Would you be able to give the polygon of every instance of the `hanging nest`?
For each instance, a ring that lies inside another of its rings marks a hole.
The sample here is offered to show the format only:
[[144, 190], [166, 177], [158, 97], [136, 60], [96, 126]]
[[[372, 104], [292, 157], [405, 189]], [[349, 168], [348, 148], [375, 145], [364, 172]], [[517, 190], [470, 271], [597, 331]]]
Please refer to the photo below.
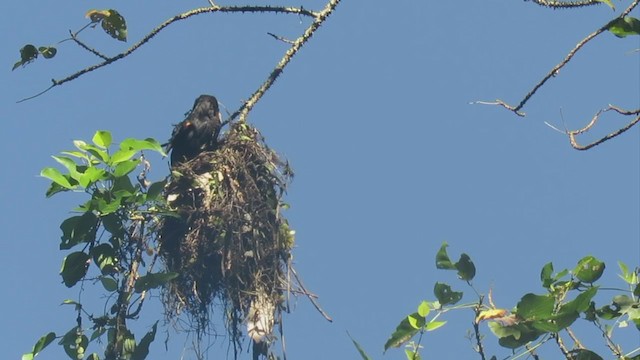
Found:
[[288, 274], [291, 266], [291, 252], [294, 241], [293, 232], [280, 211], [284, 206], [281, 199], [293, 175], [287, 163], [282, 161], [266, 144], [257, 130], [245, 123], [234, 123], [215, 151], [202, 153], [192, 160], [173, 167], [171, 180], [166, 187], [167, 203], [178, 215], [165, 217], [159, 231], [160, 252], [168, 271], [179, 273], [178, 277], [165, 287], [163, 301], [167, 316], [174, 319], [185, 312], [190, 317], [190, 328], [202, 334], [210, 325], [210, 315], [220, 304], [228, 332], [236, 350], [243, 337], [242, 326], [246, 321], [250, 337], [263, 330], [255, 328], [255, 319], [269, 311], [270, 328], [286, 307], [287, 291], [291, 286]]

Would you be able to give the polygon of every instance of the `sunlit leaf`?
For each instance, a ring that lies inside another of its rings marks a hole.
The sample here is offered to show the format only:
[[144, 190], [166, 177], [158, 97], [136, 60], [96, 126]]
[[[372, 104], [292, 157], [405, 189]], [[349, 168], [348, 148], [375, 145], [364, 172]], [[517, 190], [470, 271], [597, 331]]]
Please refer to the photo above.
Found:
[[430, 310], [430, 308], [427, 301], [422, 301], [418, 308], [418, 314], [422, 317], [424, 318], [425, 317], [429, 314]]
[[32, 351], [23, 355], [21, 360], [31, 360], [37, 355], [52, 342], [56, 339], [56, 334], [53, 332], [49, 332], [49, 333], [41, 337], [36, 343], [33, 347]]
[[441, 269], [456, 269], [455, 265], [452, 263], [447, 253], [446, 249], [449, 245], [445, 242], [444, 241], [436, 255], [436, 268]]
[[139, 151], [144, 150], [152, 150], [157, 152], [164, 156], [166, 156], [160, 143], [156, 139], [149, 138], [142, 140], [131, 138], [127, 138], [120, 143], [120, 149], [127, 150]]
[[112, 141], [112, 136], [110, 132], [108, 131], [100, 130], [95, 133], [92, 139], [93, 142], [98, 146], [104, 149], [108, 148], [111, 145]]
[[588, 283], [592, 283], [598, 280], [601, 276], [605, 268], [605, 264], [592, 256], [586, 256], [578, 262], [578, 264], [574, 270], [574, 274], [580, 281]]
[[622, 19], [618, 18], [614, 20], [607, 25], [607, 29], [616, 36], [622, 38], [631, 35], [640, 35], [640, 21], [636, 18], [630, 16], [626, 16]]
[[448, 322], [444, 321], [429, 321], [425, 326], [425, 330], [428, 331], [433, 331], [443, 326]]
[[548, 319], [552, 314], [555, 302], [553, 297], [549, 295], [537, 295], [529, 293], [529, 294], [524, 295], [518, 303], [515, 313], [521, 318], [527, 320], [531, 320]]
[[76, 187], [70, 183], [69, 179], [62, 174], [58, 169], [50, 167], [46, 167], [41, 171], [40, 176], [44, 177], [49, 179], [55, 183], [67, 189], [73, 189]]
[[384, 346], [385, 351], [392, 347], [396, 348], [402, 345], [411, 339], [419, 330], [412, 326], [409, 322], [409, 317], [416, 318], [420, 316], [416, 313], [415, 313], [404, 318], [400, 323], [387, 341]]
[[136, 168], [140, 162], [137, 158], [133, 160], [128, 160], [121, 162], [117, 164], [114, 170], [113, 175], [117, 177], [124, 176], [128, 174]]

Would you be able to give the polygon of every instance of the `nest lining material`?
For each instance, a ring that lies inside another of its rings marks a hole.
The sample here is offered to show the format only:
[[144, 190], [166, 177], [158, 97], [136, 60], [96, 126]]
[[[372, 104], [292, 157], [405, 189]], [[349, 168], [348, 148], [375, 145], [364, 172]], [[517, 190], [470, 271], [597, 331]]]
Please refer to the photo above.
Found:
[[[210, 317], [216, 304], [221, 304], [228, 334], [235, 345], [241, 345], [242, 333], [241, 326], [246, 320], [249, 324], [250, 335], [266, 336], [273, 326], [273, 318], [278, 319], [285, 308], [285, 299], [291, 284], [287, 275], [291, 265], [291, 254], [294, 238], [287, 221], [279, 212], [283, 205], [281, 199], [293, 175], [287, 163], [282, 161], [265, 143], [258, 131], [245, 123], [235, 123], [230, 129], [215, 151], [201, 153], [196, 158], [172, 168], [172, 178], [165, 188], [169, 204], [179, 216], [165, 218], [160, 230], [160, 253], [168, 270], [180, 274], [164, 289], [163, 300], [167, 316], [171, 319], [185, 312], [190, 318], [190, 328], [202, 334], [210, 325]], [[262, 304], [271, 314], [270, 329], [259, 329], [263, 334], [250, 329], [257, 323], [249, 318], [258, 316], [261, 311], [255, 305]]]

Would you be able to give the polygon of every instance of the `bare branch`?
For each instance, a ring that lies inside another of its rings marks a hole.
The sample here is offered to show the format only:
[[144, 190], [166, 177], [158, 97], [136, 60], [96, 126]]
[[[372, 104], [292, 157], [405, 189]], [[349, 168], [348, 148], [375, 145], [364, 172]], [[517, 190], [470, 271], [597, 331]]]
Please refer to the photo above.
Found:
[[82, 42], [77, 38], [77, 34], [74, 34], [70, 29], [69, 31], [71, 38], [71, 40], [75, 42], [78, 45], [89, 52], [103, 59], [104, 60], [109, 60], [109, 56], [108, 58], [107, 56], [102, 54], [96, 50], [92, 48], [91, 48]]
[[305, 43], [311, 38], [314, 33], [330, 15], [339, 3], [341, 0], [330, 0], [322, 11], [316, 14], [315, 20], [311, 24], [306, 30], [302, 36], [295, 40], [292, 46], [285, 54], [266, 80], [242, 106], [239, 110], [234, 113], [230, 118], [232, 120], [239, 116], [239, 121], [245, 121], [247, 115], [264, 94], [273, 84], [283, 71], [286, 66]]
[[[264, 12], [271, 13], [296, 14], [311, 17], [317, 20], [325, 12], [317, 13], [302, 8], [288, 7], [264, 6], [234, 6], [224, 7], [213, 5], [213, 6], [194, 9], [177, 15], [167, 20], [154, 29], [135, 44], [125, 51], [113, 57], [106, 57], [105, 61], [88, 67], [78, 71], [60, 80], [52, 79], [52, 87], [59, 86], [67, 82], [74, 80], [83, 75], [108, 65], [128, 56], [144, 45], [171, 24], [201, 14], [221, 12], [224, 13], [243, 13], [248, 12], [257, 13]], [[17, 101], [22, 102], [35, 97], [43, 93]], [[87, 50], [92, 51], [87, 46]], [[339, 0], [334, 2], [338, 4]]]
[[581, 7], [595, 5], [599, 5], [604, 4], [600, 1], [594, 0], [566, 1], [542, 0], [532, 0], [535, 4], [555, 9], [563, 9]]
[[[601, 110], [597, 112], [589, 123], [583, 128], [576, 130], [567, 131], [567, 135], [569, 136], [570, 143], [572, 147], [578, 150], [587, 150], [602, 143], [620, 135], [630, 129], [640, 121], [640, 109], [628, 111], [610, 105], [607, 109]], [[637, 116], [633, 120], [623, 127], [595, 141], [583, 146], [577, 143], [576, 136], [584, 133], [590, 130], [596, 123], [598, 121], [601, 114], [611, 110], [615, 111], [620, 114], [628, 116], [635, 115]]]
[[532, 89], [520, 102], [517, 106], [512, 106], [500, 100], [496, 100], [497, 105], [500, 105], [520, 116], [524, 116], [524, 113], [519, 112], [535, 93], [551, 78], [556, 76], [559, 72], [575, 55], [582, 47], [603, 32], [607, 30], [610, 23], [618, 19], [622, 19], [630, 13], [638, 4], [640, 0], [634, 0], [627, 9], [624, 10], [621, 14], [590, 34], [578, 43], [576, 45], [567, 55], [562, 61], [555, 66], [544, 76], [542, 80], [535, 85]]

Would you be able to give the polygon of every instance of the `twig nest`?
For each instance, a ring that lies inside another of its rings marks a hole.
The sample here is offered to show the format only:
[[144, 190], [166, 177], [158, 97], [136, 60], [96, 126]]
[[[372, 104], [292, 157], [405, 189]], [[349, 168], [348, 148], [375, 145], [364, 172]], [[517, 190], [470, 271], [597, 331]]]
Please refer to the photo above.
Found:
[[[243, 321], [251, 325], [251, 336], [267, 336], [284, 307], [285, 292], [290, 288], [288, 272], [294, 238], [286, 220], [279, 211], [283, 208], [282, 197], [293, 175], [287, 163], [282, 161], [266, 144], [257, 130], [245, 123], [237, 123], [232, 126], [215, 151], [202, 153], [195, 158], [173, 168], [171, 180], [166, 187], [166, 195], [170, 206], [178, 215], [165, 217], [159, 231], [161, 254], [168, 270], [180, 275], [165, 288], [163, 300], [169, 318], [185, 312], [192, 318], [191, 329], [201, 333], [210, 326], [209, 319], [216, 303], [221, 305], [227, 330], [235, 345], [241, 343]], [[256, 310], [256, 304], [260, 304], [260, 310]]]

